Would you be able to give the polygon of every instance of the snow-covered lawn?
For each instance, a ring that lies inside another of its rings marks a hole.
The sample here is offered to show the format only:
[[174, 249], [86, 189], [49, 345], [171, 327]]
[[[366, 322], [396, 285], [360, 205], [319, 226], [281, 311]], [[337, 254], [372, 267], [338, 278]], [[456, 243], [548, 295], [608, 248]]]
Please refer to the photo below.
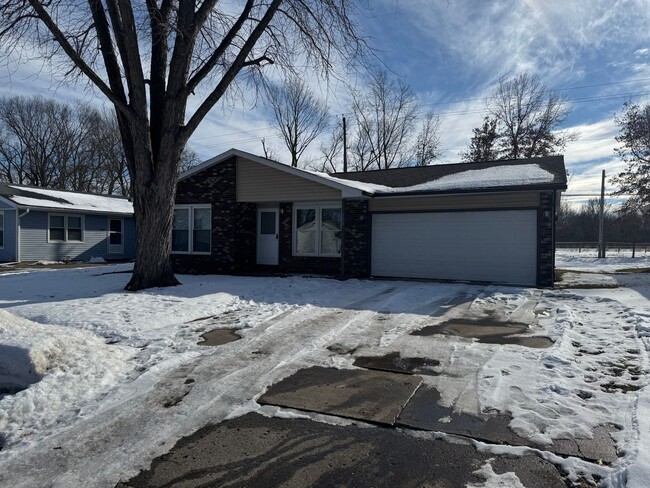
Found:
[[[424, 379], [441, 391], [442, 401], [468, 413], [495, 411], [511, 412], [513, 429], [520, 435], [541, 442], [576, 435], [589, 435], [594, 425], [617, 424], [616, 444], [624, 456], [609, 468], [577, 460], [561, 461], [571, 476], [597, 474], [612, 486], [622, 486], [627, 475], [631, 486], [642, 487], [650, 477], [650, 389], [648, 383], [650, 336], [650, 274], [636, 274], [633, 281], [617, 288], [552, 290], [542, 293], [532, 334], [551, 337], [556, 343], [548, 349], [531, 349], [514, 345], [490, 345], [450, 336], [418, 337], [408, 333], [437, 321], [440, 315], [459, 302], [466, 302], [469, 310], [495, 310], [514, 317], [537, 291], [524, 288], [370, 280], [341, 281], [316, 278], [260, 278], [217, 276], [181, 276], [182, 286], [135, 293], [122, 292], [129, 264], [92, 268], [17, 272], [0, 275], [0, 446], [0, 486], [111, 486], [129, 478], [172, 447], [177, 440], [205, 426], [255, 410], [266, 415], [292, 416], [298, 413], [259, 405], [255, 401], [268, 386], [304, 367], [315, 365], [350, 369], [356, 355], [379, 355], [397, 350], [404, 356], [423, 356], [439, 359], [441, 374]], [[243, 339], [216, 348], [197, 345], [201, 333], [217, 327], [237, 327]], [[595, 269], [585, 260], [567, 256], [559, 267]], [[2, 397], [2, 383], [23, 391]], [[320, 421], [337, 421], [329, 417], [310, 415]], [[354, 355], [341, 352], [356, 348]]]

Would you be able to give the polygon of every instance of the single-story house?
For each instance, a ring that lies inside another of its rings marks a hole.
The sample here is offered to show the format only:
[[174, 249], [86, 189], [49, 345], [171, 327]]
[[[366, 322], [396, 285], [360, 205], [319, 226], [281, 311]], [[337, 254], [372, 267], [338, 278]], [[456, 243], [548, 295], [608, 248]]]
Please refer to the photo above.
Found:
[[0, 183], [0, 262], [17, 262], [75, 260], [87, 261], [92, 258], [117, 259], [131, 259], [135, 257], [135, 229], [132, 203], [121, 197], [55, 190], [4, 183]]
[[554, 281], [555, 219], [561, 193], [567, 186], [563, 156], [476, 163], [448, 164], [328, 175], [299, 169], [235, 149], [231, 149], [181, 174], [178, 184], [172, 238], [172, 263], [178, 272], [210, 273], [277, 272], [326, 274], [353, 277], [386, 277], [455, 280], [541, 286], [552, 286]]

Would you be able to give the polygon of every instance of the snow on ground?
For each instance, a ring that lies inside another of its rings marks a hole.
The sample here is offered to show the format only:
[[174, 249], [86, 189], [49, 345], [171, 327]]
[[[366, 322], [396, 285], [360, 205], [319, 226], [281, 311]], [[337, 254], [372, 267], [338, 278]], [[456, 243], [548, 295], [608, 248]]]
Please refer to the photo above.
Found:
[[[114, 486], [119, 479], [128, 479], [183, 437], [206, 425], [252, 411], [290, 417], [303, 414], [259, 405], [254, 401], [272, 384], [306, 366], [353, 367], [354, 356], [326, 349], [334, 344], [339, 352], [356, 348], [355, 356], [401, 351], [402, 356], [424, 356], [439, 359], [441, 376], [427, 376], [424, 381], [440, 390], [443, 402], [463, 412], [478, 413], [496, 409], [513, 413], [512, 427], [521, 435], [544, 442], [570, 435], [589, 434], [591, 427], [607, 422], [621, 427], [615, 438], [626, 456], [609, 468], [568, 461], [565, 466], [575, 474], [597, 472], [612, 486], [618, 486], [629, 472], [630, 486], [640, 487], [650, 476], [650, 388], [646, 387], [650, 344], [650, 274], [616, 275], [618, 288], [544, 291], [531, 334], [550, 337], [557, 342], [549, 349], [531, 349], [513, 345], [480, 344], [472, 340], [448, 336], [416, 337], [408, 332], [436, 323], [456, 310], [498, 312], [514, 320], [540, 292], [532, 289], [397, 281], [342, 281], [314, 278], [257, 278], [218, 276], [180, 276], [183, 286], [132, 293], [123, 292], [129, 264], [102, 267], [64, 270], [31, 270], [0, 275], [0, 347], [9, 347], [22, 359], [4, 373], [28, 388], [0, 399], [0, 485], [25, 486]], [[243, 339], [216, 348], [197, 346], [199, 335], [211, 328], [236, 327]], [[488, 464], [483, 469], [488, 487], [509, 481], [492, 475]], [[326, 416], [304, 414], [316, 421], [337, 421]]]
[[622, 250], [620, 253], [613, 250], [608, 251], [604, 259], [597, 258], [597, 250], [593, 249], [582, 250], [580, 253], [577, 249], [558, 249], [556, 253], [556, 267], [560, 269], [589, 272], [606, 272], [611, 273], [623, 269], [646, 268], [650, 267], [650, 252], [645, 252], [642, 250], [637, 251], [635, 258], [632, 258], [632, 253], [628, 250]]

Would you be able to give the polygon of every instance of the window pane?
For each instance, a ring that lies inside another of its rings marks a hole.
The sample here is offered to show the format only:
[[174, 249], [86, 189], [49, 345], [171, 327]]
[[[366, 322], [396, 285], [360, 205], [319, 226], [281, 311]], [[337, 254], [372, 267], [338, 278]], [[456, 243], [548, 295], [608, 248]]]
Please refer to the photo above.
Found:
[[3, 229], [4, 225], [4, 213], [0, 213], [0, 229]]
[[122, 243], [122, 234], [120, 233], [111, 233], [109, 239], [111, 245], [121, 245]]
[[75, 216], [68, 216], [68, 228], [71, 229], [81, 229], [81, 217]]
[[189, 209], [175, 209], [174, 212], [173, 226], [171, 227], [175, 230], [189, 230]]
[[275, 230], [276, 222], [276, 212], [266, 212], [262, 211], [260, 214], [261, 221], [260, 222], [260, 234], [276, 234], [276, 228]]
[[0, 226], [0, 247], [4, 247], [4, 233], [2, 228]]
[[122, 222], [121, 220], [111, 219], [110, 222], [110, 231], [112, 232], [116, 232], [120, 233], [122, 230]]
[[210, 230], [194, 230], [193, 235], [193, 252], [211, 252], [210, 237]]
[[64, 218], [63, 216], [50, 216], [50, 227], [53, 228], [63, 228], [65, 227]]
[[69, 227], [68, 232], [68, 241], [82, 241], [82, 233], [81, 229], [70, 229]]
[[49, 239], [52, 241], [63, 241], [65, 237], [65, 230], [62, 228], [51, 228], [49, 232]]
[[321, 208], [321, 253], [326, 254], [340, 254], [341, 244], [341, 234], [342, 212], [340, 208]]
[[194, 229], [199, 230], [208, 230], [211, 228], [210, 223], [211, 210], [208, 208], [194, 208]]
[[187, 252], [189, 249], [189, 230], [172, 230], [172, 251], [181, 252]]
[[189, 209], [183, 208], [174, 210], [174, 216], [172, 228], [172, 251], [181, 252], [189, 252]]
[[296, 254], [312, 254], [316, 253], [316, 213], [315, 209], [296, 209]]

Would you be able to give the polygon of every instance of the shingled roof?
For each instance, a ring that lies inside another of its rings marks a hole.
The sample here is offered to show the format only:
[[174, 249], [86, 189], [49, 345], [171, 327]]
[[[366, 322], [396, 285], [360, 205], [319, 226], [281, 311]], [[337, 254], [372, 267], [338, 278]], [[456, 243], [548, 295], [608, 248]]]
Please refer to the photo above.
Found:
[[20, 208], [28, 208], [54, 210], [67, 210], [81, 212], [133, 215], [133, 205], [127, 198], [116, 196], [48, 189], [37, 187], [31, 187], [0, 182], [0, 196]]
[[446, 164], [418, 167], [408, 167], [358, 172], [335, 173], [330, 176], [343, 180], [353, 181], [390, 188], [389, 191], [376, 191], [375, 196], [397, 194], [440, 193], [482, 191], [492, 191], [526, 189], [566, 189], [567, 185], [566, 171], [563, 156], [553, 156], [516, 160], [506, 160], [483, 162]]

